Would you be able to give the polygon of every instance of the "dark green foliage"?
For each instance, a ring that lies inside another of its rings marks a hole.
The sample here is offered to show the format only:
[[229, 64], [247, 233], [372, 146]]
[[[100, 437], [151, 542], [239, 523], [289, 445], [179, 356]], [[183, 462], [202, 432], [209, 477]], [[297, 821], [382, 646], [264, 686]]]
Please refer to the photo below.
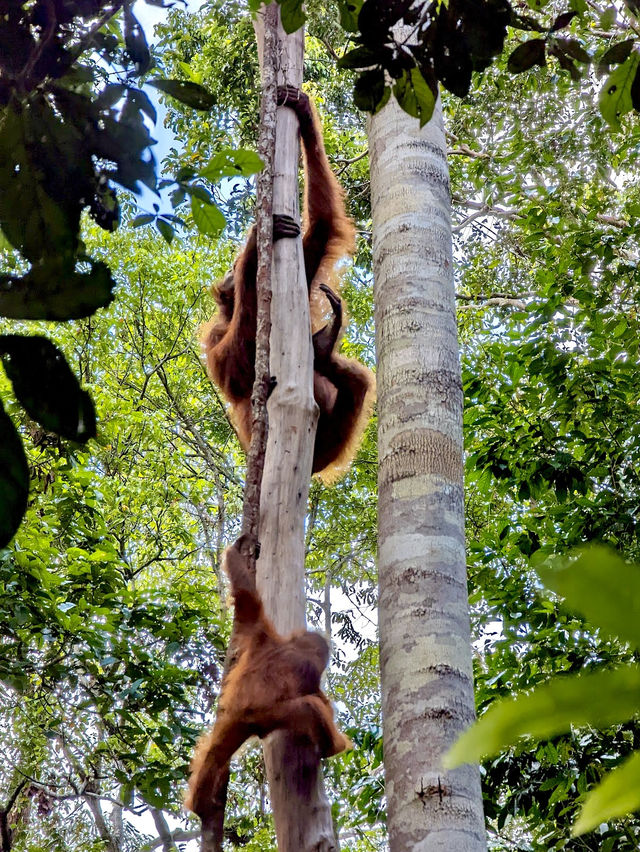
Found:
[[529, 69], [536, 65], [543, 66], [546, 64], [545, 51], [546, 42], [542, 39], [531, 39], [519, 45], [509, 56], [507, 66], [508, 70], [513, 73], [520, 73]]
[[[404, 76], [405, 84], [394, 87], [394, 93], [405, 111], [420, 118], [422, 124], [429, 118], [434, 105], [428, 106], [430, 98], [421, 99], [417, 93], [426, 85], [436, 97], [438, 82], [457, 97], [465, 97], [470, 91], [473, 73], [487, 69], [502, 52], [508, 28], [540, 34], [516, 46], [508, 57], [507, 70], [515, 75], [545, 65], [551, 56], [575, 82], [583, 76], [577, 64], [589, 64], [592, 58], [579, 39], [558, 36], [586, 11], [586, 5], [574, 2], [571, 9], [557, 15], [547, 23], [514, 10], [508, 0], [450, 0], [446, 3], [367, 0], [361, 4], [342, 2], [339, 7], [343, 29], [357, 34], [351, 39], [357, 44], [340, 59], [339, 66], [348, 69], [366, 69], [356, 79], [355, 100], [357, 107], [374, 113], [382, 107], [390, 95], [389, 87], [379, 85], [382, 72], [397, 80]], [[600, 97], [600, 112], [613, 128], [620, 129], [619, 118], [640, 103], [640, 69], [635, 59], [638, 39], [634, 38], [608, 48], [598, 64], [601, 70], [612, 64], [625, 63], [606, 83]], [[406, 80], [413, 80], [411, 97], [407, 98]], [[582, 35], [591, 33], [587, 21]], [[424, 80], [423, 86], [417, 85], [417, 74]]]
[[[146, 94], [132, 85], [130, 77], [147, 72], [154, 63], [143, 31], [132, 11], [130, 0], [62, 0], [34, 3], [0, 0], [0, 234], [21, 257], [10, 272], [0, 272], [0, 315], [14, 319], [70, 320], [85, 317], [111, 302], [114, 283], [107, 265], [88, 256], [80, 235], [81, 214], [85, 208], [102, 229], [114, 231], [121, 219], [115, 184], [132, 192], [156, 188], [156, 164], [149, 150], [154, 143], [144, 119], [156, 120], [156, 110]], [[57, 363], [42, 338], [16, 343], [22, 338], [5, 338], [4, 357], [17, 394], [31, 415], [49, 429], [76, 440], [85, 440], [96, 432], [91, 401], [82, 395], [69, 371], [48, 376], [46, 368]], [[189, 104], [208, 110], [213, 100], [203, 88], [191, 82], [154, 80], [155, 86]], [[168, 242], [179, 219], [166, 214], [157, 217], [156, 227]], [[12, 491], [7, 464], [0, 473], [0, 488]], [[18, 489], [13, 509], [24, 502]], [[101, 84], [115, 75], [120, 82]], [[23, 463], [20, 453], [16, 459], [16, 470]], [[122, 11], [121, 26], [116, 21]]]
[[151, 79], [148, 83], [163, 92], [175, 98], [184, 104], [195, 109], [208, 111], [215, 105], [215, 98], [202, 86], [193, 82], [174, 79]]
[[83, 391], [60, 350], [46, 338], [41, 336], [0, 335], [0, 354], [6, 374], [11, 381], [16, 396], [29, 415], [46, 429], [68, 439], [84, 442], [95, 436], [96, 428], [94, 407], [89, 394]]
[[27, 506], [29, 483], [29, 472], [23, 447], [14, 425], [0, 404], [0, 547], [4, 547], [11, 539], [16, 532]]

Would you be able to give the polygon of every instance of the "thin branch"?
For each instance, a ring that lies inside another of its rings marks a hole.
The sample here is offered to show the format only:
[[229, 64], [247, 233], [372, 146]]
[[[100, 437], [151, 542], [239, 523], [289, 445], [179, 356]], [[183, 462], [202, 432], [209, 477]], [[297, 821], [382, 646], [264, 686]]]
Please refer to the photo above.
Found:
[[[173, 843], [176, 844], [191, 841], [189, 840], [197, 839], [200, 835], [200, 831], [196, 829], [191, 830], [177, 829], [170, 833], [170, 837]], [[152, 852], [164, 843], [164, 838], [158, 838], [147, 843], [141, 847], [140, 852]]]
[[49, 46], [55, 35], [57, 20], [56, 11], [52, 0], [45, 0], [45, 4], [48, 17], [47, 23], [42, 35], [29, 59], [20, 73], [18, 79], [29, 85], [29, 79], [35, 67], [45, 51]]
[[18, 783], [13, 793], [12, 793], [4, 807], [0, 808], [3, 811], [8, 814], [12, 808], [16, 801], [18, 796], [23, 788], [27, 784], [27, 779], [25, 778]]
[[501, 307], [512, 307], [518, 310], [527, 310], [527, 303], [522, 300], [510, 298], [498, 297], [490, 297], [480, 303], [470, 303], [457, 306], [457, 310], [461, 311], [468, 310], [480, 310], [486, 307], [494, 306]]
[[336, 171], [336, 177], [340, 177], [349, 166], [367, 157], [369, 153], [368, 147], [364, 152], [350, 159], [341, 158], [335, 161], [339, 163], [343, 165]]
[[449, 149], [447, 152], [448, 156], [453, 156], [457, 155], [466, 156], [476, 159], [489, 159], [492, 157], [489, 153], [482, 151], [476, 151], [472, 149], [467, 145], [463, 143], [460, 143], [457, 148]]

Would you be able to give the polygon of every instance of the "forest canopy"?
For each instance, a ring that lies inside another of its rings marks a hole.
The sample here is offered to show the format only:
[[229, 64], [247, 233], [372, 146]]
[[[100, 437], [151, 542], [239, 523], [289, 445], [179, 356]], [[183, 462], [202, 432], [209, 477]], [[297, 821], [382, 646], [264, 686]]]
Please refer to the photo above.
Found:
[[[220, 397], [203, 372], [196, 330], [211, 315], [210, 283], [228, 269], [252, 219], [260, 83], [250, 9], [238, 1], [164, 10], [154, 31], [142, 23], [144, 12], [119, 2], [0, 3], [0, 183], [2, 358], [0, 436], [0, 645], [0, 823], [3, 850], [152, 850], [194, 840], [198, 830], [180, 809], [191, 752], [216, 703], [231, 619], [220, 560], [239, 529], [245, 462]], [[358, 230], [357, 252], [341, 290], [350, 319], [342, 351], [374, 367], [370, 205], [365, 116], [360, 110], [380, 110], [392, 96], [420, 123], [428, 121], [440, 82], [451, 178], [456, 294], [463, 366], [468, 567], [478, 711], [556, 676], [633, 667], [637, 653], [628, 633], [605, 630], [560, 587], [546, 589], [535, 570], [546, 558], [598, 540], [638, 563], [638, 277], [640, 205], [637, 171], [640, 95], [636, 5], [571, 2], [362, 3], [306, 4], [305, 86], [322, 112], [325, 144]], [[374, 422], [348, 476], [332, 488], [312, 483], [306, 530], [308, 618], [335, 642], [327, 689], [337, 703], [339, 723], [357, 746], [325, 767], [338, 837], [347, 850], [384, 849], [386, 835], [376, 617], [376, 455]], [[638, 816], [604, 819], [578, 839], [570, 834], [586, 792], [640, 747], [639, 727], [630, 714], [597, 727], [550, 729], [538, 743], [528, 739], [483, 760], [483, 796], [491, 849], [634, 850], [640, 843]], [[228, 840], [251, 850], [274, 848], [262, 757], [253, 749], [233, 775], [227, 824]], [[301, 3], [281, 3], [284, 20], [300, 24]], [[415, 40], [398, 41], [397, 21], [413, 29]], [[154, 139], [169, 140], [163, 161], [154, 158]], [[611, 563], [610, 576], [624, 578], [623, 561]]]

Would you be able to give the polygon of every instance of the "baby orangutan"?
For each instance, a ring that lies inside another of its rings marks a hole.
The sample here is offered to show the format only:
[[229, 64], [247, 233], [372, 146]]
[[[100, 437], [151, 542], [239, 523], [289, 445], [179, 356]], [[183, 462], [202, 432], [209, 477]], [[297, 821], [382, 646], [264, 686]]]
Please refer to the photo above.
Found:
[[322, 757], [329, 757], [351, 747], [350, 740], [336, 729], [331, 704], [320, 688], [321, 675], [329, 660], [329, 647], [324, 637], [317, 633], [301, 630], [286, 637], [280, 635], [265, 614], [262, 602], [242, 551], [244, 546], [255, 547], [255, 542], [243, 536], [225, 553], [225, 566], [231, 582], [235, 608], [232, 641], [233, 662], [223, 680], [217, 715], [213, 729], [199, 741], [192, 763], [186, 807], [202, 818], [203, 837], [208, 835], [216, 849], [222, 849], [223, 828], [230, 759], [243, 743], [253, 735], [263, 738], [276, 729], [285, 729], [312, 742]]

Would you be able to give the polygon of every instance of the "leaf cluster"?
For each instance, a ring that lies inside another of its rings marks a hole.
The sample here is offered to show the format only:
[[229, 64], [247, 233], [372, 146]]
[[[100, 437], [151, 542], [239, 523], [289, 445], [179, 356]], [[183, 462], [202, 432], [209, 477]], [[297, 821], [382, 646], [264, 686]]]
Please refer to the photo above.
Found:
[[[610, 669], [593, 667], [590, 671], [553, 679], [537, 687], [529, 694], [503, 700], [493, 705], [477, 724], [459, 738], [444, 760], [451, 767], [484, 755], [491, 756], [524, 735], [537, 739], [546, 739], [575, 727], [588, 725], [599, 728], [626, 721], [639, 713], [640, 667], [633, 663], [626, 666]], [[614, 553], [603, 548], [590, 547], [554, 566], [543, 564], [537, 570], [546, 585], [566, 598], [569, 605], [580, 613], [591, 626], [630, 643], [636, 651], [640, 648], [640, 567], [626, 563]], [[640, 752], [635, 752], [586, 797], [573, 833], [580, 834], [591, 830], [601, 823], [640, 808]]]
[[[473, 74], [484, 71], [502, 54], [508, 30], [541, 33], [517, 45], [508, 56], [507, 69], [511, 74], [519, 74], [536, 66], [545, 67], [550, 57], [576, 81], [582, 77], [580, 66], [590, 64], [592, 56], [578, 38], [559, 35], [577, 16], [587, 16], [588, 6], [581, 0], [571, 0], [568, 9], [546, 22], [530, 14], [523, 14], [506, 0], [454, 0], [415, 3], [411, 0], [396, 0], [390, 3], [380, 0], [339, 0], [341, 24], [357, 45], [342, 57], [339, 64], [343, 68], [361, 70], [355, 82], [354, 99], [358, 108], [374, 113], [383, 107], [392, 93], [402, 108], [425, 124], [431, 117], [438, 91], [438, 83], [461, 99], [469, 93]], [[598, 65], [600, 71], [606, 71], [612, 64], [621, 66], [609, 74], [600, 94], [599, 105], [603, 116], [614, 129], [621, 130], [620, 117], [632, 109], [640, 110], [640, 73], [638, 69], [638, 40], [634, 37], [612, 45], [607, 38]], [[636, 9], [629, 5], [630, 31]], [[613, 22], [593, 22], [610, 28]]]

